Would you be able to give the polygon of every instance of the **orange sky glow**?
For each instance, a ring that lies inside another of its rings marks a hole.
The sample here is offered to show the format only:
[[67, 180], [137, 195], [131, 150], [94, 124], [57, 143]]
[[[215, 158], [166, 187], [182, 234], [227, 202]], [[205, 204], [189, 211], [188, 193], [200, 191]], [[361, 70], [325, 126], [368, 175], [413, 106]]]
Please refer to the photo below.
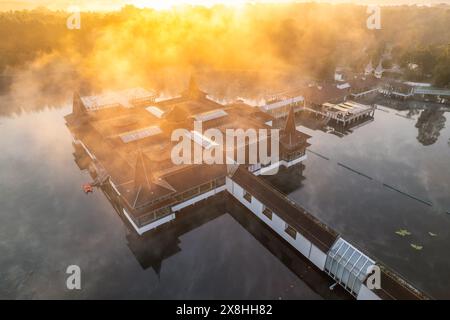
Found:
[[198, 5], [210, 7], [219, 4], [230, 6], [240, 6], [251, 3], [278, 3], [301, 2], [316, 2], [339, 3], [379, 4], [385, 5], [402, 4], [416, 4], [425, 5], [446, 3], [450, 3], [450, 0], [313, 0], [309, 1], [295, 0], [2, 0], [0, 3], [0, 10], [9, 10], [32, 9], [41, 6], [56, 10], [63, 10], [73, 6], [77, 6], [83, 10], [118, 10], [125, 5], [130, 4], [142, 8], [151, 8], [159, 10], [165, 10], [176, 6], [185, 5]]

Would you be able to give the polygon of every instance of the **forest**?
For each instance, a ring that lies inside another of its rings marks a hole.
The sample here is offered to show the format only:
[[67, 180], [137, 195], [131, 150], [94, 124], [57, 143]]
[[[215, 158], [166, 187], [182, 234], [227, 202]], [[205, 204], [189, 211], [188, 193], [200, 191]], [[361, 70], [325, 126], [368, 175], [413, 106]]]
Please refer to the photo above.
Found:
[[[381, 30], [369, 30], [366, 25], [368, 14], [365, 6], [302, 3], [304, 4], [249, 4], [239, 10], [219, 5], [209, 8], [188, 6], [170, 11], [161, 11], [125, 6], [121, 11], [105, 12], [81, 12], [81, 30], [69, 30], [65, 25], [70, 13], [62, 11], [52, 11], [42, 8], [31, 10], [0, 12], [0, 86], [7, 87], [9, 79], [17, 73], [31, 67], [49, 76], [63, 68], [72, 79], [80, 79], [90, 87], [102, 87], [120, 85], [125, 78], [129, 84], [158, 83], [164, 87], [174, 82], [178, 73], [207, 72], [231, 72], [252, 73], [252, 79], [283, 77], [287, 81], [299, 75], [322, 80], [331, 79], [336, 66], [344, 66], [360, 72], [370, 60], [377, 64], [386, 46], [392, 46], [392, 60], [383, 63], [401, 65], [406, 71], [404, 76], [410, 80], [431, 82], [442, 87], [450, 87], [450, 6], [425, 7], [407, 6], [381, 7]], [[417, 65], [413, 70], [407, 67], [412, 64]]]

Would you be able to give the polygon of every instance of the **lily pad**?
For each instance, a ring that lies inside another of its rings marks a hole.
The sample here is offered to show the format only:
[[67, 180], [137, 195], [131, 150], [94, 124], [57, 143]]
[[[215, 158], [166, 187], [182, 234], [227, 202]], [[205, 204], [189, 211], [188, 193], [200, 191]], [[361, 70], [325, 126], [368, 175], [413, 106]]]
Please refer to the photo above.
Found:
[[422, 250], [423, 248], [423, 246], [418, 245], [414, 244], [410, 244], [412, 245], [410, 246], [416, 250]]
[[408, 231], [409, 230], [404, 229], [401, 229], [395, 232], [395, 233], [400, 236], [408, 236], [412, 234]]

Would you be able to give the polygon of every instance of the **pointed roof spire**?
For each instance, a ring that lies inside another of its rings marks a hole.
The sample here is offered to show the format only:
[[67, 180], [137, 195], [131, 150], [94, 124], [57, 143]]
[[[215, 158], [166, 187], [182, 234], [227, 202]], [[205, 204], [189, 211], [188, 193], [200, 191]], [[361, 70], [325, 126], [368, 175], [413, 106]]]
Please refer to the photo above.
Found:
[[382, 72], [383, 70], [382, 61], [381, 59], [376, 69], [376, 72]]
[[199, 88], [196, 81], [194, 76], [192, 75], [191, 75], [188, 86], [187, 90], [184, 91], [183, 95], [191, 99], [197, 99], [206, 96], [206, 94], [202, 91]]
[[152, 268], [158, 276], [158, 278], [159, 282], [161, 278], [160, 279], [161, 274], [160, 276], [162, 265], [161, 261], [159, 261], [152, 265]]
[[294, 108], [295, 107], [291, 106], [289, 112], [285, 125], [285, 127], [284, 129], [286, 133], [294, 134], [297, 131], [295, 121], [295, 117]]
[[384, 70], [382, 65], [382, 61], [381, 59], [375, 71], [375, 77], [377, 78], [381, 78], [383, 74]]
[[148, 198], [155, 194], [161, 194], [162, 187], [172, 192], [176, 191], [171, 185], [164, 180], [160, 178], [154, 177], [153, 170], [152, 161], [139, 149], [136, 163], [135, 170], [134, 193], [134, 200], [132, 205], [133, 209], [139, 206], [148, 201]]
[[181, 122], [186, 121], [186, 120], [189, 116], [189, 114], [185, 108], [181, 106], [177, 105], [175, 105], [166, 115], [166, 120], [170, 122]]
[[82, 101], [80, 96], [78, 92], [75, 91], [73, 97], [73, 114], [77, 116], [85, 114], [87, 110]]
[[194, 76], [192, 74], [189, 81], [189, 83], [188, 88], [189, 92], [195, 92], [199, 91], [199, 89], [196, 81]]
[[284, 132], [289, 139], [289, 144], [292, 144], [292, 139], [295, 138], [297, 131], [295, 123], [295, 117], [294, 108], [295, 107], [291, 106], [289, 112], [285, 125]]
[[365, 71], [366, 75], [367, 75], [373, 72], [374, 69], [373, 68], [372, 60], [370, 60], [370, 61], [365, 68]]
[[135, 169], [135, 189], [144, 188], [142, 189], [152, 190], [152, 183], [153, 177], [151, 167], [151, 163], [147, 156], [139, 149]]

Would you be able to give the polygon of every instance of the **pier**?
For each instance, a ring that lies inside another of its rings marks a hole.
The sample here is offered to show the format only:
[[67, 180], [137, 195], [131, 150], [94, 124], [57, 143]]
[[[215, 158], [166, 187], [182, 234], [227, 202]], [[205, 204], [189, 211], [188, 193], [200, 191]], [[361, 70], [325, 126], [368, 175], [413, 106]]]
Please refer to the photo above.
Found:
[[355, 102], [351, 101], [347, 101], [342, 103], [338, 104], [325, 103], [321, 105], [316, 105], [304, 106], [302, 110], [309, 112], [317, 116], [319, 116], [328, 121], [332, 120], [336, 123], [345, 127], [350, 125], [356, 123], [365, 118], [373, 118], [376, 108], [375, 106], [370, 106]]

